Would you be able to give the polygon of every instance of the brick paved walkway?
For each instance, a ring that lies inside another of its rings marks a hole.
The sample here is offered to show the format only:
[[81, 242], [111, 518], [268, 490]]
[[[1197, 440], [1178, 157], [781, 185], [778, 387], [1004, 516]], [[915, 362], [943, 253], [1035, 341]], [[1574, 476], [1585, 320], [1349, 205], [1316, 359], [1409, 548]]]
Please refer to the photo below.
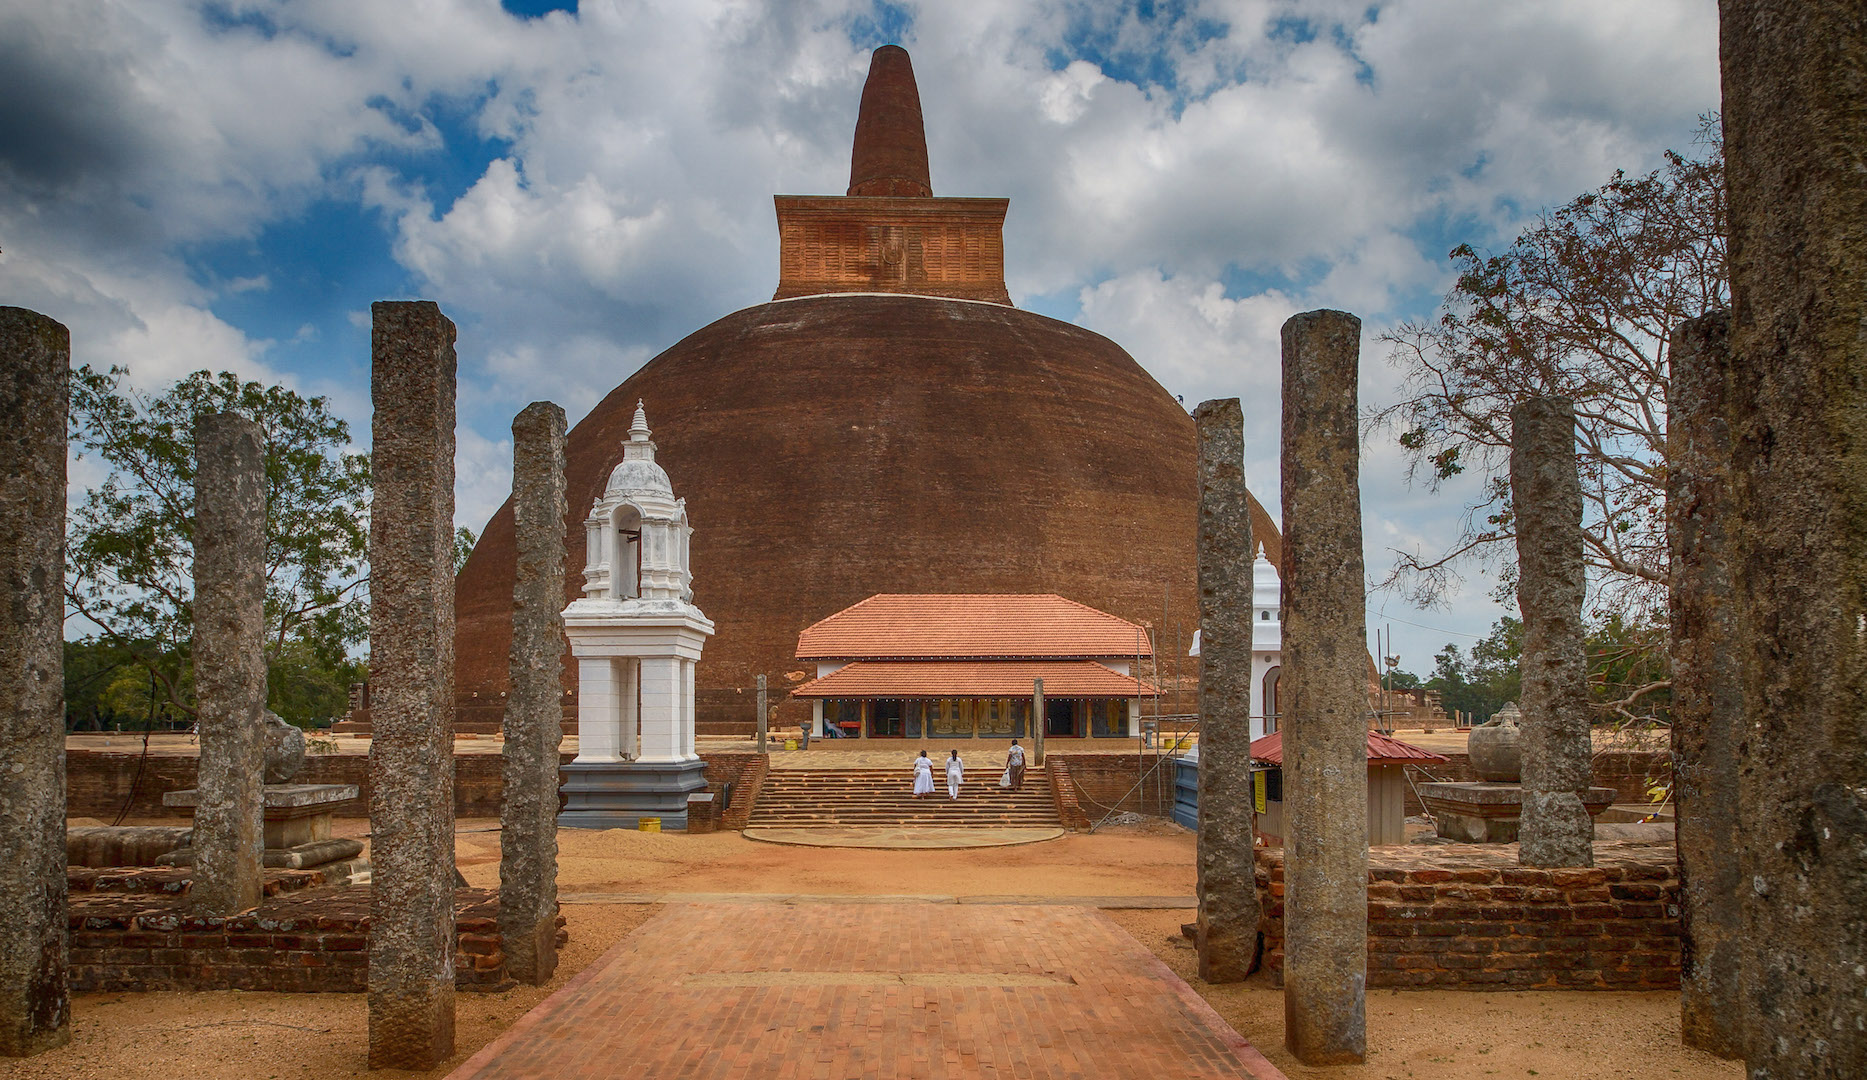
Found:
[[821, 1080], [1000, 1077], [1034, 1080], [1093, 1080], [1148, 1077], [1284, 1079], [1281, 1075], [1135, 939], [1093, 909], [1028, 906], [871, 905], [858, 907], [696, 904], [669, 906], [453, 1073], [452, 1080], [578, 1080], [589, 1077]]

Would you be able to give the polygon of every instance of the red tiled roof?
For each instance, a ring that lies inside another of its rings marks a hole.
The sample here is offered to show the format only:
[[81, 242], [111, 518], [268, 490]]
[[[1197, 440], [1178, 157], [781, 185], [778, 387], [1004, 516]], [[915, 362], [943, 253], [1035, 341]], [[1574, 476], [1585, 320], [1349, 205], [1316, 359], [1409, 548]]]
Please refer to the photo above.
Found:
[[[1446, 762], [1448, 758], [1376, 732], [1370, 731], [1367, 737], [1367, 755], [1370, 764], [1392, 764]], [[1251, 758], [1280, 767], [1283, 763], [1282, 732], [1276, 732], [1254, 741], [1250, 745]]]
[[831, 698], [1026, 697], [1032, 694], [1034, 678], [1043, 678], [1046, 697], [1137, 697], [1152, 690], [1143, 683], [1090, 660], [935, 661], [856, 661], [792, 691], [794, 698]]
[[1054, 594], [878, 594], [811, 625], [799, 635], [798, 659], [1017, 657], [1127, 657], [1152, 655], [1145, 632], [1136, 624]]

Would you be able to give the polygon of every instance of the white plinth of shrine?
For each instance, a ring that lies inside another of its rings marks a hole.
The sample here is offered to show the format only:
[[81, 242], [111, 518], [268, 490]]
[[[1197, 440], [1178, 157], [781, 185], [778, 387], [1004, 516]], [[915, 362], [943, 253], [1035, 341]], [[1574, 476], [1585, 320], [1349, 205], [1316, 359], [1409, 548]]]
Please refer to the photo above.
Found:
[[656, 463], [644, 410], [639, 403], [624, 454], [586, 520], [585, 594], [564, 611], [565, 628], [579, 671], [578, 712], [579, 754], [564, 770], [567, 804], [559, 823], [571, 827], [632, 828], [643, 817], [659, 817], [665, 828], [685, 827], [687, 795], [705, 788], [704, 764], [695, 751], [695, 667], [715, 626], [692, 602], [692, 576], [688, 563], [691, 531], [684, 501], [675, 497], [665, 471]]

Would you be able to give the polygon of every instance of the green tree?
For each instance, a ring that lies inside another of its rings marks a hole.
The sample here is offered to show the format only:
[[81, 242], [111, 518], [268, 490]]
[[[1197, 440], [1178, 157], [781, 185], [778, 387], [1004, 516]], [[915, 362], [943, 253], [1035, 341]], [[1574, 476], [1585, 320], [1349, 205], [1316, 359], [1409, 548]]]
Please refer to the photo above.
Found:
[[1439, 691], [1442, 703], [1447, 709], [1467, 713], [1480, 722], [1488, 719], [1507, 702], [1519, 699], [1521, 692], [1521, 672], [1522, 626], [1520, 620], [1507, 616], [1494, 623], [1490, 635], [1471, 646], [1469, 656], [1450, 642], [1436, 654], [1434, 671], [1424, 684], [1427, 688]]
[[1463, 244], [1450, 253], [1459, 273], [1434, 322], [1403, 324], [1384, 337], [1406, 382], [1401, 401], [1371, 416], [1372, 427], [1396, 430], [1415, 479], [1434, 489], [1454, 476], [1475, 471], [1485, 477], [1480, 496], [1465, 512], [1463, 532], [1447, 551], [1401, 552], [1385, 584], [1424, 606], [1441, 600], [1460, 565], [1472, 561], [1498, 567], [1505, 594], [1514, 584], [1514, 535], [1507, 470], [1511, 408], [1533, 395], [1558, 394], [1574, 398], [1577, 417], [1577, 452], [1585, 499], [1585, 545], [1598, 616], [1618, 612], [1633, 622], [1650, 622], [1663, 612], [1668, 573], [1664, 510], [1668, 336], [1680, 321], [1729, 304], [1726, 212], [1720, 131], [1715, 115], [1702, 122], [1699, 157], [1668, 153], [1667, 167], [1636, 178], [1617, 172], [1607, 184], [1537, 218], [1504, 253], [1490, 255]]
[[[266, 440], [265, 469], [268, 488], [265, 616], [267, 657], [277, 663], [291, 643], [303, 643], [330, 667], [367, 634], [366, 590], [368, 457], [352, 451], [348, 426], [330, 413], [326, 399], [241, 379], [230, 373], [193, 372], [157, 396], [124, 386], [125, 369], [98, 372], [86, 365], [72, 374], [70, 441], [79, 458], [95, 456], [106, 472], [68, 515], [67, 601], [71, 611], [99, 626], [104, 640], [159, 684], [168, 709], [191, 713], [190, 661], [195, 418], [205, 413], [233, 411], [259, 423]], [[127, 705], [128, 683], [119, 677], [105, 693], [106, 700]]]
[[1603, 716], [1624, 726], [1643, 726], [1666, 717], [1671, 688], [1667, 622], [1639, 621], [1614, 613], [1590, 629], [1585, 639], [1591, 696]]
[[349, 706], [348, 686], [365, 680], [367, 665], [363, 662], [324, 654], [310, 641], [296, 639], [286, 642], [269, 658], [267, 704], [270, 709], [288, 721], [306, 728], [325, 728], [344, 716]]
[[465, 527], [457, 527], [455, 533], [453, 563], [457, 576], [470, 556], [478, 539], [473, 531]]

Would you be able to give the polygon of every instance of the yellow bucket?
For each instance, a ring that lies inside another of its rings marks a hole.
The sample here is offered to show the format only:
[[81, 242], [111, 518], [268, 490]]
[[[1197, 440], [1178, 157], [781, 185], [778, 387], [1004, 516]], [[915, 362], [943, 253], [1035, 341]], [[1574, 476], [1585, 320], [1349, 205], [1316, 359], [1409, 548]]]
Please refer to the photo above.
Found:
[[787, 752], [792, 751], [796, 751], [798, 748], [798, 743], [796, 739], [786, 739], [784, 743], [784, 748]]
[[661, 830], [661, 819], [657, 817], [646, 817], [638, 819], [638, 831], [659, 833]]

